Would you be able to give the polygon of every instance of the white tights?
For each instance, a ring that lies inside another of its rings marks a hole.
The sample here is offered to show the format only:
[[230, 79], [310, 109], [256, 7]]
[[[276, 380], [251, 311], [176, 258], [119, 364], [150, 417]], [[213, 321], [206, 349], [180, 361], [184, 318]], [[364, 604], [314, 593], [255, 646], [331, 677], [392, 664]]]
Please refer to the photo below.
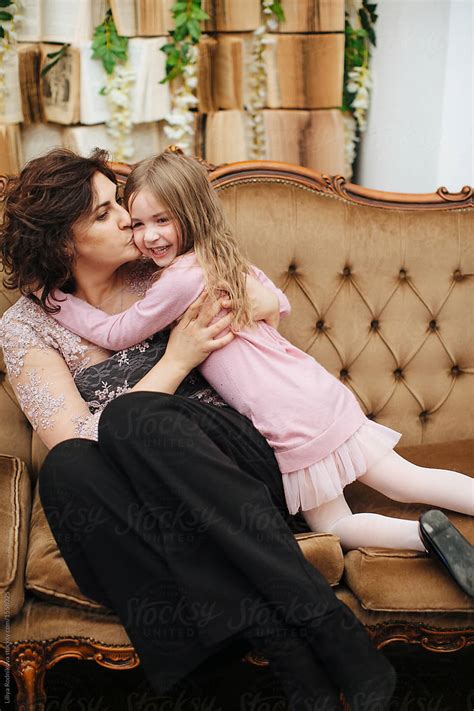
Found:
[[[474, 479], [464, 474], [449, 470], [424, 467], [413, 464], [391, 450], [388, 454], [371, 466], [358, 480], [394, 500], [409, 503], [422, 503], [444, 508], [474, 516]], [[346, 550], [367, 546], [407, 549], [426, 551], [418, 532], [418, 521], [400, 519], [373, 513], [352, 513], [342, 493], [335, 499], [327, 502], [316, 508], [301, 512], [312, 531], [333, 533], [340, 537], [342, 548]]]

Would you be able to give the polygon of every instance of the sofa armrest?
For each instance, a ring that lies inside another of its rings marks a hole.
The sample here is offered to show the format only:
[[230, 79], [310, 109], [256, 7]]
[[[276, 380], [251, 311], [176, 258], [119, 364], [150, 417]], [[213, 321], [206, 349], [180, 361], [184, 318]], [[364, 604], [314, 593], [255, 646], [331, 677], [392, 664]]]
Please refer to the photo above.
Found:
[[26, 555], [28, 544], [31, 509], [31, 484], [29, 474], [26, 466], [19, 458], [8, 455], [0, 454], [0, 593], [2, 601], [2, 613], [12, 618], [20, 611], [24, 603]]

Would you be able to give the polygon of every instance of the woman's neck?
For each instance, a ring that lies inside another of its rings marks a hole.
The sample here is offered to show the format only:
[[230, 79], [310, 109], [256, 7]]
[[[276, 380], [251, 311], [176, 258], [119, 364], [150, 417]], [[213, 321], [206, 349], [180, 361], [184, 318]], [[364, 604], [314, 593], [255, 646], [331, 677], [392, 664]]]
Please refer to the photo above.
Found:
[[108, 303], [112, 304], [113, 297], [118, 297], [123, 290], [123, 274], [121, 269], [116, 269], [109, 274], [103, 274], [105, 272], [95, 273], [88, 269], [87, 275], [75, 274], [76, 287], [74, 295], [86, 301], [90, 304], [101, 309], [102, 304]]

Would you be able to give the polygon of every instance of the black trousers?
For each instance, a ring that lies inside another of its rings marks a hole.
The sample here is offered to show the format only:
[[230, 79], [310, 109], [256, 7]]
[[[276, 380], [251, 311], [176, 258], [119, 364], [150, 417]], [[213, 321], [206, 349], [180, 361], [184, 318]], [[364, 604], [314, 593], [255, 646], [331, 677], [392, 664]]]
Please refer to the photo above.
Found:
[[[98, 442], [75, 438], [58, 444], [49, 452], [39, 476], [39, 493], [50, 527], [71, 573], [83, 593], [112, 609], [119, 616], [140, 658], [144, 671], [155, 690], [161, 695], [212, 654], [234, 639], [247, 639], [257, 645], [259, 640], [296, 637], [310, 625], [342, 606], [323, 576], [304, 558], [291, 530], [279, 471], [272, 450], [248, 420], [230, 408], [219, 408], [176, 396], [144, 392], [122, 395], [107, 406], [100, 419]], [[332, 686], [333, 704], [323, 708], [337, 708]]]

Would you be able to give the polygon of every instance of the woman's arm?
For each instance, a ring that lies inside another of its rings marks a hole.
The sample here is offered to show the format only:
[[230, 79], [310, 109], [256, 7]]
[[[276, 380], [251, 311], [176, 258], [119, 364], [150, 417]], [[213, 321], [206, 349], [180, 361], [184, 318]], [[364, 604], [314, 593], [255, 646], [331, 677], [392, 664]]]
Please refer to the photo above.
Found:
[[[27, 349], [21, 359], [21, 367], [9, 370], [10, 381], [22, 409], [43, 442], [49, 449], [67, 438], [82, 437], [96, 440], [100, 412], [91, 414], [86, 403], [79, 393], [69, 368], [60, 353], [52, 347], [38, 341], [36, 336], [30, 341], [38, 343]], [[191, 369], [203, 361], [209, 353], [229, 343], [234, 336], [231, 332], [218, 339], [214, 337], [230, 324], [233, 314], [227, 315], [211, 326], [208, 325], [220, 308], [220, 304], [205, 304], [205, 294], [186, 311], [180, 323], [172, 331], [165, 354], [131, 390], [145, 390], [173, 394], [183, 379]], [[14, 349], [13, 338], [3, 345], [7, 350]], [[14, 362], [13, 354], [6, 352], [6, 361]]]

